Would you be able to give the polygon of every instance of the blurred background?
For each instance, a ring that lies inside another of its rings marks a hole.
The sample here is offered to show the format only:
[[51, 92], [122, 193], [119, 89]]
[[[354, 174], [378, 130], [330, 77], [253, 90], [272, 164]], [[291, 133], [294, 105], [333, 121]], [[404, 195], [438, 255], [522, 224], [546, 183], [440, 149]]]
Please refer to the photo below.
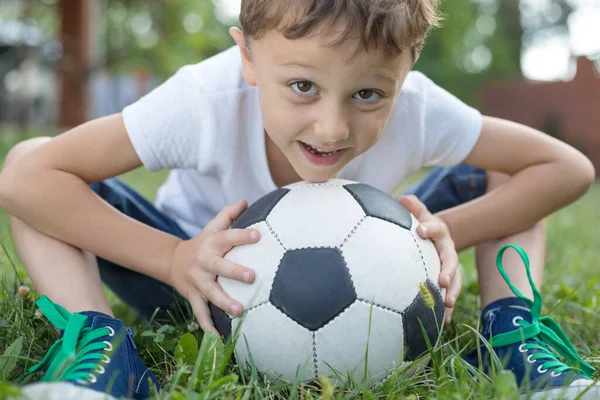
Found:
[[[163, 0], [147, 1], [125, 0], [0, 0], [0, 136], [7, 132], [25, 137], [37, 134], [52, 134], [90, 119], [116, 112], [154, 88], [183, 65], [198, 62], [234, 44], [226, 29], [236, 23], [241, 0]], [[485, 113], [510, 119], [538, 128], [579, 148], [600, 168], [600, 0], [445, 0], [441, 7], [446, 16], [443, 27], [432, 32], [415, 69], [422, 71], [441, 86]]]

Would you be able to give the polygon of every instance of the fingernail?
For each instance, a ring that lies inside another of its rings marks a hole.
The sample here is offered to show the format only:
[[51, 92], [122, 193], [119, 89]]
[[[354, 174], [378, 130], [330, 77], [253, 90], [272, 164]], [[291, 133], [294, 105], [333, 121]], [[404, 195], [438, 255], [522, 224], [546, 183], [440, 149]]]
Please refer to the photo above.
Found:
[[421, 226], [421, 231], [423, 236], [427, 237], [428, 235], [428, 231], [427, 227], [426, 227], [422, 225]]
[[245, 282], [250, 282], [250, 273], [249, 271], [245, 271], [244, 273], [243, 271], [243, 278]]
[[250, 234], [251, 238], [251, 239], [256, 240], [258, 237], [258, 231], [254, 230], [252, 230]]
[[445, 278], [448, 285], [450, 284], [451, 279], [449, 275], [445, 275], [447, 276]]
[[451, 296], [450, 299], [452, 305], [454, 306], [456, 302], [457, 299], [456, 296]]
[[234, 304], [230, 306], [230, 313], [233, 315], [238, 315], [240, 308], [240, 306], [236, 304]]

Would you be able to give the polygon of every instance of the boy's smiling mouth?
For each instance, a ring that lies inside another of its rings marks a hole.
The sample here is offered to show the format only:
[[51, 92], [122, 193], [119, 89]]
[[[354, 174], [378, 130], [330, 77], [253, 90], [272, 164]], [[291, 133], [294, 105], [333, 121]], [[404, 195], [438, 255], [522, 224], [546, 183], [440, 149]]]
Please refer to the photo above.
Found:
[[311, 164], [321, 166], [328, 166], [332, 165], [336, 163], [345, 155], [347, 148], [335, 149], [329, 149], [319, 148], [301, 141], [298, 141], [298, 144], [302, 152]]

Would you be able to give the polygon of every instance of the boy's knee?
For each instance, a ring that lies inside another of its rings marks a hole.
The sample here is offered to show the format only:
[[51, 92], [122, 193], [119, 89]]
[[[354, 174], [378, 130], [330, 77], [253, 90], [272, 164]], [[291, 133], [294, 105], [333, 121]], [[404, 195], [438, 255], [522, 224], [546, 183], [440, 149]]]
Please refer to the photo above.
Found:
[[36, 137], [36, 138], [25, 140], [18, 143], [14, 146], [10, 150], [5, 158], [4, 163], [4, 167], [10, 163], [24, 154], [44, 143], [48, 142], [52, 137]]

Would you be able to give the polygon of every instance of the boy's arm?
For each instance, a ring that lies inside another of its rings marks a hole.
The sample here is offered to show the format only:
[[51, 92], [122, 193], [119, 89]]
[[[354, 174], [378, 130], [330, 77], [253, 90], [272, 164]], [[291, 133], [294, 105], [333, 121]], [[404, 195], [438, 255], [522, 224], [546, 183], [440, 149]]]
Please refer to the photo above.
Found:
[[437, 214], [447, 224], [458, 250], [525, 230], [548, 215], [572, 202], [585, 193], [593, 182], [595, 175], [594, 168], [591, 163], [583, 154], [566, 144], [534, 129], [512, 122], [490, 117], [483, 117], [481, 136], [470, 155], [465, 159], [465, 163], [485, 169], [505, 173], [511, 176], [510, 182], [473, 201]]
[[13, 215], [38, 231], [134, 270], [166, 282], [170, 258], [180, 240], [173, 236], [146, 226], [124, 215], [103, 201], [87, 185], [112, 177], [141, 166], [141, 162], [130, 141], [120, 113], [83, 124], [41, 145], [7, 165], [0, 175], [0, 205]]

